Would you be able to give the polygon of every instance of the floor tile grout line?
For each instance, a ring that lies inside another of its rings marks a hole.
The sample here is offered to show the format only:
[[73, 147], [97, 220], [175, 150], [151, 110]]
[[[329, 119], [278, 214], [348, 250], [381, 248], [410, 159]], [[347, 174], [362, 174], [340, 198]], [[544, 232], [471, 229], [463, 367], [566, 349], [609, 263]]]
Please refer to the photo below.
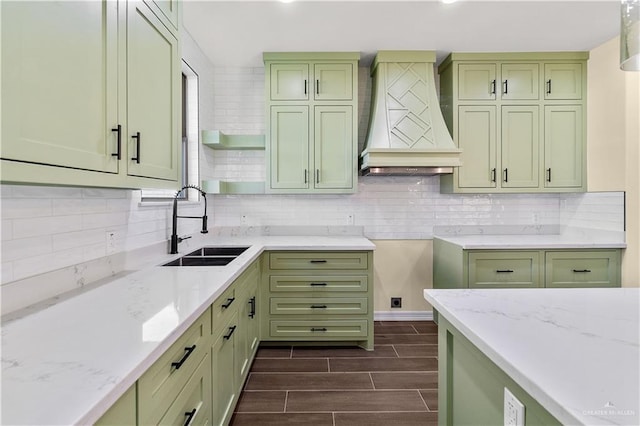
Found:
[[375, 385], [375, 381], [374, 383], [373, 378], [371, 372], [368, 373], [372, 386], [373, 390], [377, 390]]
[[419, 389], [417, 391], [419, 396], [422, 400], [424, 404], [428, 411], [432, 411], [431, 410], [425, 399]]
[[286, 390], [284, 403], [283, 412], [284, 413], [288, 412], [287, 411], [288, 395], [289, 397], [289, 390]]

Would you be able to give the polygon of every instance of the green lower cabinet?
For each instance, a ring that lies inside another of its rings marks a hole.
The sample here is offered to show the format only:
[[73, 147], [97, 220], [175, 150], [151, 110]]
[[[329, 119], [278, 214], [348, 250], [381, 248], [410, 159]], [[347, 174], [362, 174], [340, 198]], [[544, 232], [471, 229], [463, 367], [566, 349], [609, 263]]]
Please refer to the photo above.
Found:
[[212, 418], [212, 425], [226, 425], [230, 420], [232, 415], [237, 394], [240, 392], [237, 381], [235, 364], [236, 356], [236, 341], [235, 330], [237, 329], [238, 319], [237, 313], [234, 313], [230, 319], [223, 327], [219, 328], [211, 348], [212, 372], [212, 393], [213, 397]]
[[94, 424], [97, 426], [122, 426], [137, 425], [136, 385], [134, 384], [121, 396], [115, 404], [111, 406], [107, 412], [96, 422]]
[[438, 326], [438, 387], [438, 397], [439, 401], [438, 422], [439, 426], [456, 426], [499, 425], [504, 424], [504, 393], [507, 388], [525, 407], [525, 425], [530, 426], [538, 425], [551, 426], [561, 424], [554, 417], [456, 329], [440, 315]]
[[509, 250], [465, 250], [461, 246], [434, 237], [433, 260], [433, 288], [499, 288], [574, 287], [578, 288], [593, 287], [621, 287], [621, 249]]
[[550, 251], [545, 253], [546, 266], [545, 281], [547, 287], [620, 287], [620, 250], [601, 250], [599, 251], [565, 252], [560, 251], [556, 252]]

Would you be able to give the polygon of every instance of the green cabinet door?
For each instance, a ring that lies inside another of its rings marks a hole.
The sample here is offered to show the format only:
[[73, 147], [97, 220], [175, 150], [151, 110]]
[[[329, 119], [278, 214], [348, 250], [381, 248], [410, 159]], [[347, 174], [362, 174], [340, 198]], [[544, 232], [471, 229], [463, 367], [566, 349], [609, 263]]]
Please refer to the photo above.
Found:
[[134, 384], [115, 402], [99, 420], [94, 423], [95, 426], [133, 426], [137, 424], [136, 401], [136, 386]]
[[327, 100], [351, 100], [353, 96], [353, 78], [354, 72], [352, 64], [341, 64], [319, 63], [314, 65], [314, 99], [322, 101]]
[[495, 100], [497, 88], [496, 73], [496, 64], [484, 64], [458, 64], [458, 99], [462, 101], [473, 100]]
[[501, 144], [502, 175], [501, 186], [507, 188], [537, 188], [539, 184], [539, 119], [538, 106], [502, 106], [502, 115]]
[[501, 67], [501, 76], [502, 80], [501, 97], [502, 100], [535, 100], [539, 99], [539, 64], [535, 63], [504, 63]]
[[457, 142], [462, 151], [461, 157], [465, 167], [458, 168], [458, 186], [462, 188], [495, 188], [497, 179], [496, 160], [496, 106], [459, 106], [458, 111], [458, 125]]
[[352, 121], [353, 114], [351, 106], [315, 106], [314, 111], [315, 116], [314, 125], [314, 187], [325, 189], [348, 189], [353, 187], [355, 178], [355, 169], [353, 165], [355, 161], [353, 149], [354, 145], [353, 140], [354, 139]]
[[540, 278], [540, 253], [536, 251], [474, 251], [468, 253], [468, 282], [469, 288], [515, 288], [542, 287], [543, 283]]
[[1, 2], [2, 102], [1, 158], [13, 160], [103, 172], [118, 173], [118, 159], [111, 154], [117, 152], [117, 133], [112, 131], [118, 124], [118, 48], [117, 44], [118, 2], [70, 2]]
[[127, 59], [127, 104], [128, 132], [123, 137], [123, 143], [127, 144], [129, 154], [126, 159], [129, 175], [157, 178], [177, 182], [179, 159], [178, 155], [179, 137], [180, 73], [179, 65], [178, 42], [145, 3], [139, 2], [128, 2]]
[[545, 188], [581, 188], [583, 184], [583, 171], [584, 167], [583, 148], [584, 141], [583, 134], [583, 114], [582, 107], [578, 105], [570, 105], [566, 106], [545, 106], [544, 129], [545, 134], [544, 143], [544, 174]]
[[619, 250], [583, 250], [581, 251], [546, 251], [545, 256], [546, 264], [545, 277], [546, 287], [553, 288], [570, 288], [575, 287], [579, 288], [592, 287], [620, 287], [620, 265]]
[[228, 423], [233, 413], [234, 404], [236, 393], [240, 391], [236, 378], [236, 368], [234, 367], [236, 338], [235, 333], [238, 322], [238, 315], [235, 311], [229, 321], [225, 323], [225, 327], [219, 328], [214, 338], [214, 342], [211, 349], [212, 371], [212, 391], [213, 403], [212, 411], [213, 425], [224, 425]]
[[172, 31], [177, 31], [179, 28], [179, 0], [144, 0], [152, 9], [156, 9], [159, 11], [158, 15], [167, 25]]
[[309, 91], [314, 90], [313, 85], [310, 85], [309, 78], [309, 64], [302, 63], [302, 64], [295, 63], [291, 64], [273, 63], [269, 65], [270, 67], [270, 99], [275, 101], [292, 100], [309, 100]]
[[583, 65], [580, 63], [548, 63], [544, 65], [544, 81], [545, 83], [544, 98], [550, 100], [578, 100], [582, 99], [583, 76]]
[[270, 182], [270, 189], [306, 189], [310, 188], [309, 151], [309, 106], [291, 106], [272, 106], [270, 117], [270, 138], [271, 142], [268, 147]]

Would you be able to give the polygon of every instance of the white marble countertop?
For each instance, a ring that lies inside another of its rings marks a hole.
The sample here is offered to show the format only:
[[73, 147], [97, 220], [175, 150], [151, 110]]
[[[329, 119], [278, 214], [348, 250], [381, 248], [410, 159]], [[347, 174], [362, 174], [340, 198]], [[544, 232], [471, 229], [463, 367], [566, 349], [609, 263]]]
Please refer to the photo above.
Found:
[[599, 289], [546, 289], [424, 290], [425, 299], [436, 308], [438, 312], [564, 425], [640, 425], [640, 366], [639, 333], [640, 288]]
[[626, 244], [619, 234], [611, 233], [591, 233], [589, 234], [543, 234], [489, 235], [485, 234], [471, 235], [457, 235], [437, 236], [433, 237], [439, 239], [458, 245], [463, 249], [535, 249], [539, 250], [544, 249], [602, 249], [625, 248]]
[[161, 255], [154, 264], [42, 310], [2, 325], [2, 424], [54, 425], [89, 424], [95, 422], [159, 357], [264, 250], [374, 250], [376, 246], [364, 237], [302, 236], [287, 237], [283, 236], [231, 237], [212, 236], [198, 240], [205, 245], [251, 247], [228, 265], [215, 267], [155, 267], [200, 247], [181, 244], [181, 255]]

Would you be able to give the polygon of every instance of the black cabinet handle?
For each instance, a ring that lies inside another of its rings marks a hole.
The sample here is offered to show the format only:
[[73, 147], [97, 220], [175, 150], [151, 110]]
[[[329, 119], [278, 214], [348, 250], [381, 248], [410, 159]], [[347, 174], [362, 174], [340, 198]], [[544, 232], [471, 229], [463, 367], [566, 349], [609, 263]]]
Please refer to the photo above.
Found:
[[496, 168], [493, 168], [491, 171], [491, 182], [496, 182]]
[[307, 184], [308, 182], [308, 170], [306, 169], [304, 169], [304, 183]]
[[136, 132], [136, 134], [131, 136], [133, 137], [131, 138], [136, 139], [136, 156], [131, 158], [132, 161], [136, 161], [136, 163], [140, 164], [140, 147], [141, 139], [140, 132]]
[[236, 326], [231, 326], [233, 327], [229, 327], [229, 331], [228, 334], [223, 336], [223, 339], [228, 340], [230, 339], [234, 332], [236, 328]]
[[327, 330], [327, 328], [311, 328], [310, 331], [313, 332], [326, 332]]
[[490, 94], [496, 95], [496, 80], [494, 79], [491, 83], [491, 89]]
[[551, 168], [548, 168], [547, 171], [547, 182], [551, 182]]
[[319, 80], [316, 80], [316, 94], [319, 95], [319, 87], [320, 83]]
[[249, 318], [254, 318], [256, 313], [256, 300], [255, 296], [249, 299], [250, 310], [249, 315], [248, 313]]
[[551, 80], [550, 78], [547, 82], [547, 94], [551, 94]]
[[183, 414], [187, 417], [183, 426], [188, 426], [191, 422], [193, 419], [197, 411], [195, 407], [194, 409], [188, 412], [186, 412]]
[[232, 304], [235, 299], [235, 297], [231, 297], [233, 298], [227, 298], [227, 302], [221, 305], [222, 309], [227, 309]]
[[590, 273], [591, 271], [592, 270], [584, 269], [580, 270], [576, 269], [573, 269], [573, 272], [576, 273]]
[[314, 282], [310, 283], [310, 286], [325, 286], [329, 285], [325, 282]]
[[319, 183], [320, 181], [320, 173], [319, 169], [316, 169], [316, 183]]
[[496, 270], [496, 273], [512, 273], [515, 271], [506, 269], [504, 270]]
[[503, 172], [503, 180], [504, 182], [508, 182], [508, 170], [506, 167]]
[[327, 263], [327, 260], [310, 260], [310, 263], [317, 264]]
[[122, 138], [121, 140], [122, 130], [122, 126], [118, 124], [117, 127], [112, 129], [112, 132], [117, 132], [117, 148], [116, 153], [112, 153], [112, 156], [116, 156], [119, 161], [121, 158], [121, 144]]
[[325, 305], [311, 305], [310, 308], [313, 309], [325, 309], [328, 307]]
[[180, 360], [176, 362], [172, 362], [170, 366], [175, 367], [176, 370], [180, 368], [196, 348], [196, 347], [195, 343], [194, 345], [184, 348], [185, 352], [183, 356]]
[[307, 81], [305, 78], [304, 83], [304, 93], [306, 96], [307, 92]]
[[504, 88], [504, 89], [503, 93], [506, 94], [508, 93], [508, 80], [505, 80], [503, 84]]

